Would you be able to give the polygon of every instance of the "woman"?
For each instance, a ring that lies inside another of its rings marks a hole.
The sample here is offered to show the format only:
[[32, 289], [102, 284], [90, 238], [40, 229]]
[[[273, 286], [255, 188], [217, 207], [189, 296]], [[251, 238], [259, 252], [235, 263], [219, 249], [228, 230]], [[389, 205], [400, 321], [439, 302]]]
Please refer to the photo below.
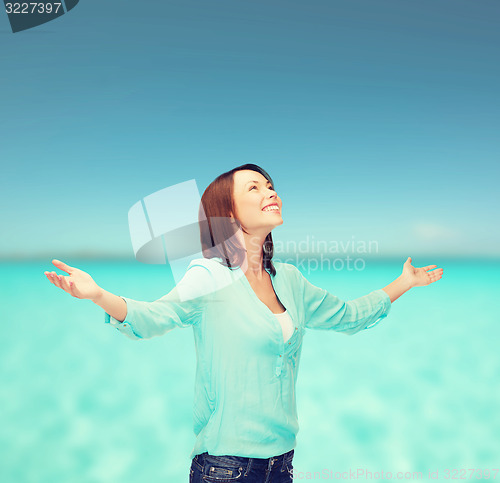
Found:
[[99, 287], [87, 273], [56, 260], [53, 264], [70, 275], [64, 277], [45, 271], [50, 281], [75, 297], [91, 300], [105, 310], [105, 321], [132, 339], [145, 339], [164, 334], [176, 327], [193, 327], [197, 357], [194, 414], [195, 445], [191, 455], [190, 482], [213, 481], [278, 482], [292, 481], [292, 462], [298, 429], [295, 390], [303, 337], [306, 328], [329, 330], [352, 334], [374, 326], [387, 316], [392, 302], [412, 287], [427, 285], [441, 278], [443, 270], [434, 265], [418, 268], [411, 266], [411, 257], [404, 263], [401, 275], [387, 286], [351, 301], [346, 302], [309, 283], [297, 268], [290, 264], [272, 261], [273, 253], [272, 229], [282, 224], [282, 201], [275, 191], [273, 181], [266, 171], [254, 164], [245, 164], [221, 175], [212, 182], [203, 194], [200, 209], [201, 240], [204, 258], [192, 260], [183, 278], [171, 292], [154, 302], [143, 302], [115, 295]]

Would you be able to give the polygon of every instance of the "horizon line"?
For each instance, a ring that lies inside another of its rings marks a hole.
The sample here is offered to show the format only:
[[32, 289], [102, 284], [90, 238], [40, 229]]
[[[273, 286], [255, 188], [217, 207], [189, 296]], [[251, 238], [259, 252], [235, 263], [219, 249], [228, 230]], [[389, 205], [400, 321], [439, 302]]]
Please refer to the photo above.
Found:
[[[301, 259], [314, 259], [319, 257], [330, 260], [335, 259], [339, 259], [346, 260], [349, 256], [351, 260], [359, 258], [375, 261], [405, 259], [410, 256], [414, 259], [416, 258], [429, 257], [449, 259], [494, 260], [500, 260], [500, 254], [496, 253], [482, 253], [478, 254], [470, 253], [411, 253], [409, 249], [406, 253], [387, 253], [383, 254], [363, 253], [339, 253], [317, 252], [306, 252], [302, 253], [292, 252], [286, 252], [274, 253], [273, 260], [280, 261], [284, 258]], [[54, 258], [63, 261], [67, 259], [92, 261], [93, 260], [104, 260], [130, 262], [137, 261], [134, 255], [102, 253], [82, 252], [76, 252], [57, 255], [40, 253], [31, 255], [21, 254], [0, 254], [0, 262], [27, 261], [46, 261], [51, 262]], [[161, 265], [170, 265], [168, 262]]]

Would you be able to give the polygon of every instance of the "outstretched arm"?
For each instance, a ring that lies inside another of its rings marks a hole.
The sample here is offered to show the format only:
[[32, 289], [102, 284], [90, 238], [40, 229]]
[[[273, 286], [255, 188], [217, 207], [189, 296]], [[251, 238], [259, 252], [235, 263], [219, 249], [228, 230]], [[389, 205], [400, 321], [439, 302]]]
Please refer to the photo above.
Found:
[[374, 327], [382, 320], [386, 318], [394, 301], [411, 288], [430, 284], [442, 277], [443, 269], [441, 268], [430, 271], [435, 265], [417, 268], [411, 265], [411, 258], [409, 257], [403, 266], [402, 274], [398, 278], [382, 289], [378, 289], [354, 300], [344, 301], [324, 289], [312, 285], [301, 273], [297, 268], [292, 266], [297, 278], [297, 298], [302, 302], [301, 306], [304, 316], [306, 328], [332, 330], [352, 335], [362, 330]]
[[409, 256], [404, 264], [402, 274], [396, 279], [385, 287], [383, 289], [387, 294], [390, 297], [391, 303], [393, 302], [410, 289], [415, 287], [428, 285], [442, 278], [443, 270], [442, 268], [436, 268], [436, 265], [430, 265], [423, 267], [414, 267], [410, 264], [412, 260]]
[[111, 325], [131, 339], [146, 339], [163, 334], [177, 327], [190, 327], [199, 321], [205, 305], [215, 289], [214, 281], [208, 268], [203, 265], [203, 260], [192, 260], [186, 273], [182, 279], [170, 292], [159, 299], [151, 302], [140, 301], [113, 294], [99, 287], [88, 273], [57, 260], [53, 260], [54, 265], [69, 274], [68, 276], [58, 275], [54, 272], [44, 272], [48, 279], [55, 285], [76, 298], [91, 300], [105, 311], [105, 322]]

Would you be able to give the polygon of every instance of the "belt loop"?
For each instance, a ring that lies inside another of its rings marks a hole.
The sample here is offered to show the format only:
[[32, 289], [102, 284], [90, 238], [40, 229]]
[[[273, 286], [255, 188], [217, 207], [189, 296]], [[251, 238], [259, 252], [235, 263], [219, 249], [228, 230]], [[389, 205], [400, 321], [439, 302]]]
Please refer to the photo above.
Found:
[[252, 460], [253, 460], [252, 458], [248, 458], [247, 468], [246, 469], [244, 475], [245, 478], [249, 473], [251, 469]]
[[281, 472], [284, 472], [286, 468], [286, 464], [287, 462], [290, 458], [290, 455], [293, 459], [294, 454], [294, 450], [292, 449], [287, 453], [283, 454], [283, 460], [282, 465]]
[[283, 456], [282, 466], [281, 464], [281, 470], [279, 471], [283, 472], [285, 471], [286, 455], [285, 453]]

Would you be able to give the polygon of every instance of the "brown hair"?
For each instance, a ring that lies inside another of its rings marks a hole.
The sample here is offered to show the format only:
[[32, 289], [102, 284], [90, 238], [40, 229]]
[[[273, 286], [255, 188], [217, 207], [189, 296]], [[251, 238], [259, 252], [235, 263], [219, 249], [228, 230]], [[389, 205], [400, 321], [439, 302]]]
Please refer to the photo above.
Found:
[[[239, 267], [245, 258], [245, 249], [234, 235], [240, 228], [247, 233], [241, 226], [240, 222], [235, 218], [233, 223], [231, 219], [231, 213], [235, 213], [233, 193], [234, 183], [234, 172], [241, 170], [250, 170], [258, 172], [274, 185], [270, 175], [262, 168], [254, 164], [244, 164], [220, 175], [206, 188], [201, 199], [199, 215], [200, 233], [203, 254], [205, 258], [218, 257], [222, 259], [222, 264], [230, 268]], [[277, 272], [272, 262], [274, 250], [272, 236], [270, 232], [263, 243], [263, 267], [274, 276]]]

